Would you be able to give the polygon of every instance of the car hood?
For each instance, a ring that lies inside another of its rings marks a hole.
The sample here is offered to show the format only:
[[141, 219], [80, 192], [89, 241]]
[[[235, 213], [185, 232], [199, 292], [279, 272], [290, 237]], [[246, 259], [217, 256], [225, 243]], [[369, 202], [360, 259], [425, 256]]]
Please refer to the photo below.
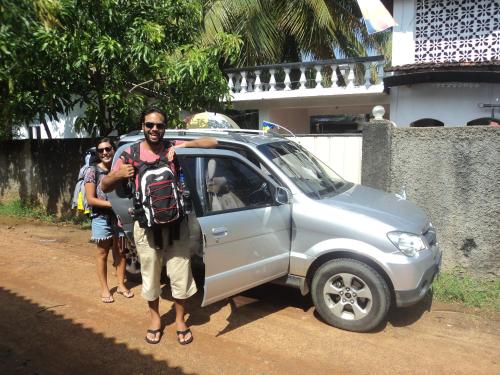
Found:
[[384, 223], [391, 226], [396, 230], [400, 230], [415, 233], [422, 233], [426, 228], [429, 221], [425, 212], [415, 204], [399, 197], [394, 194], [385, 193], [383, 191], [360, 185], [353, 185], [351, 188], [340, 194], [333, 197], [319, 201], [347, 212], [361, 215]]

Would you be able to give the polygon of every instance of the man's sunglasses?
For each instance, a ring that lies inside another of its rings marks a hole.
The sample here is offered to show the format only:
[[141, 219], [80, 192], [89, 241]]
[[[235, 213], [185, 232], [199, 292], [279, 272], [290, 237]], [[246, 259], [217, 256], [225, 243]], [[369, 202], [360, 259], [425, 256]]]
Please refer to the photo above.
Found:
[[106, 147], [102, 148], [97, 148], [97, 152], [100, 153], [108, 152], [109, 153], [112, 149], [112, 147]]
[[146, 122], [145, 122], [144, 125], [147, 129], [152, 129], [155, 125], [157, 128], [158, 129], [164, 129], [165, 127], [165, 123]]

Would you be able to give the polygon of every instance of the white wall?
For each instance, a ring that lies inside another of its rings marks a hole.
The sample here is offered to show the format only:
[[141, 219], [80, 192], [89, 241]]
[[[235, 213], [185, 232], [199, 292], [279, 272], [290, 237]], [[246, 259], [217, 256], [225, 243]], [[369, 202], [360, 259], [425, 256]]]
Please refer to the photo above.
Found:
[[[60, 114], [58, 122], [57, 120], [50, 121], [47, 117], [46, 120], [53, 139], [62, 138], [87, 138], [89, 134], [85, 131], [76, 132], [74, 124], [76, 120], [79, 116], [83, 115], [84, 111], [82, 107], [76, 106], [68, 115]], [[19, 130], [17, 139], [23, 139], [29, 138], [29, 134], [28, 127], [24, 127]], [[28, 126], [40, 126], [41, 134], [41, 139], [48, 139], [48, 136], [42, 123], [34, 122]], [[34, 136], [36, 137], [36, 132], [34, 132]]]
[[351, 136], [311, 136], [289, 137], [289, 139], [296, 141], [330, 167], [342, 177], [348, 181], [359, 184], [361, 182], [362, 150], [362, 135], [353, 135]]
[[415, 17], [415, 0], [395, 0], [393, 8], [394, 18], [398, 25], [393, 28], [393, 33], [392, 66], [398, 66], [408, 64], [413, 64], [415, 61], [415, 46], [414, 39]]
[[[391, 106], [390, 119], [400, 126], [407, 126], [412, 122], [421, 118], [433, 118], [444, 122], [445, 126], [463, 126], [469, 121], [478, 118], [491, 116], [491, 108], [481, 108], [477, 105], [481, 103], [494, 104], [500, 104], [500, 84], [476, 83], [439, 83], [419, 84], [408, 86], [395, 87], [391, 88]], [[495, 110], [495, 117], [500, 118], [500, 108]]]

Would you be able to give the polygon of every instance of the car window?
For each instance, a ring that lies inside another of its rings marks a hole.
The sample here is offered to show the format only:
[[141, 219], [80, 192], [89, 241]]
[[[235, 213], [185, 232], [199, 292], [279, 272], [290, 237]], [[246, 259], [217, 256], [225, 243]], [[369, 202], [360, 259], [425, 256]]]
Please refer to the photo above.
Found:
[[305, 194], [314, 199], [320, 199], [333, 196], [339, 193], [344, 188], [348, 186], [345, 181], [325, 164], [299, 145], [293, 142], [276, 142], [258, 146], [258, 149], [298, 186]]
[[187, 165], [192, 165], [196, 164], [203, 173], [197, 173], [198, 178], [196, 178], [197, 190], [201, 202], [203, 213], [207, 215], [237, 210], [243, 210], [261, 207], [270, 206], [274, 203], [268, 182], [259, 174], [240, 160], [227, 157], [223, 157], [205, 156], [206, 157], [197, 157], [197, 163], [187, 160]]

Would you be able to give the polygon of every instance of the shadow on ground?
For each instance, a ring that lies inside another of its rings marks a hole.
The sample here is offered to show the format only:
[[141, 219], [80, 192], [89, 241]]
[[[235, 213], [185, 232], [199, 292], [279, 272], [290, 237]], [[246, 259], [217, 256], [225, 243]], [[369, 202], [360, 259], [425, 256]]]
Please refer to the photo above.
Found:
[[[300, 309], [306, 312], [314, 307], [310, 294], [303, 297], [297, 289], [275, 284], [268, 283], [252, 289], [233, 297], [225, 299], [205, 307], [201, 307], [203, 295], [203, 278], [198, 276], [196, 281], [199, 289], [198, 293], [188, 301], [187, 310], [190, 314], [187, 324], [191, 326], [202, 325], [210, 321], [211, 315], [216, 313], [226, 305], [230, 305], [231, 313], [227, 319], [228, 325], [217, 336], [221, 335], [289, 307]], [[430, 311], [433, 299], [432, 290], [426, 294], [423, 300], [412, 306], [404, 308], [391, 308], [385, 321], [373, 330], [372, 333], [380, 332], [389, 324], [395, 327], [409, 326], [419, 320], [426, 311]], [[172, 309], [162, 316], [162, 321], [165, 326], [175, 323], [175, 313], [173, 305]], [[162, 298], [173, 301], [170, 292], [170, 288], [167, 283], [162, 290]], [[326, 325], [328, 324], [314, 311], [313, 316]]]
[[143, 354], [124, 345], [91, 330], [62, 316], [50, 309], [58, 306], [46, 307], [37, 304], [0, 286], [0, 374], [31, 374], [184, 374], [182, 369], [169, 367], [168, 362], [155, 360], [152, 356]]

